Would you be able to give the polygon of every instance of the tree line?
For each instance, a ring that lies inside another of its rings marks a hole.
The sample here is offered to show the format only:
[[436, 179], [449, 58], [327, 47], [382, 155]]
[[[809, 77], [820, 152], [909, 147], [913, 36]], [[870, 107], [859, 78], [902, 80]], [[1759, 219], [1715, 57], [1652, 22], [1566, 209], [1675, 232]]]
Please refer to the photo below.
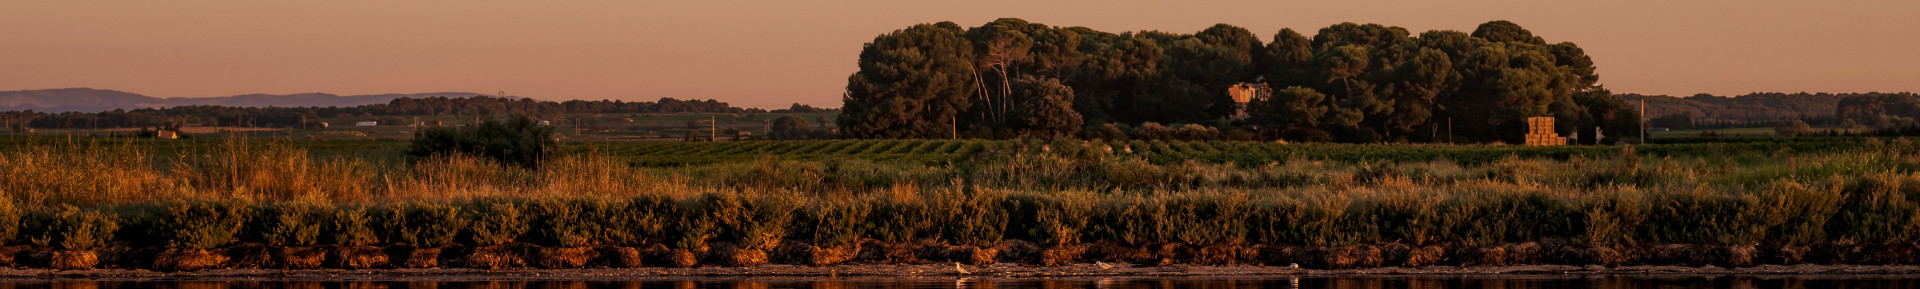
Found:
[[[1247, 29], [1222, 23], [1192, 34], [1151, 31], [1112, 33], [1081, 27], [1057, 27], [1007, 17], [968, 29], [951, 22], [917, 25], [878, 36], [864, 46], [843, 98], [842, 135], [849, 138], [990, 138], [1077, 135], [1084, 129], [1120, 125], [1201, 124], [1221, 130], [1248, 131], [1269, 139], [1354, 142], [1519, 141], [1525, 129], [1524, 117], [1558, 116], [1558, 132], [1589, 131], [1598, 125], [1608, 131], [1638, 131], [1636, 111], [1599, 85], [1592, 60], [1573, 42], [1550, 43], [1508, 20], [1487, 22], [1471, 32], [1436, 30], [1414, 35], [1404, 28], [1370, 24], [1343, 23], [1325, 27], [1310, 37], [1286, 28], [1263, 41]], [[1242, 82], [1263, 83], [1273, 88], [1272, 96], [1246, 103], [1244, 120], [1231, 117], [1241, 108], [1228, 93], [1229, 87]]]
[[1920, 103], [1913, 92], [1893, 93], [1802, 93], [1753, 93], [1731, 97], [1701, 94], [1685, 97], [1657, 95], [1623, 94], [1618, 96], [1635, 105], [1644, 100], [1647, 113], [1650, 117], [1649, 126], [1674, 129], [1720, 129], [1776, 126], [1784, 121], [1800, 121], [1813, 125], [1836, 128], [1885, 128], [1911, 125], [1920, 114]]
[[[48, 113], [25, 111], [0, 112], [0, 119], [5, 119], [9, 128], [17, 131], [29, 128], [90, 128], [194, 126], [292, 127], [318, 124], [322, 118], [360, 116], [498, 115], [522, 115], [546, 119], [559, 118], [566, 113], [767, 113], [765, 109], [736, 107], [716, 100], [684, 100], [664, 97], [657, 101], [632, 102], [619, 100], [572, 100], [561, 102], [477, 95], [470, 97], [397, 98], [385, 103], [346, 107], [244, 107], [199, 105], [127, 110], [119, 109], [94, 113], [78, 112]], [[784, 111], [802, 110], [814, 112], [831, 110], [796, 104]]]

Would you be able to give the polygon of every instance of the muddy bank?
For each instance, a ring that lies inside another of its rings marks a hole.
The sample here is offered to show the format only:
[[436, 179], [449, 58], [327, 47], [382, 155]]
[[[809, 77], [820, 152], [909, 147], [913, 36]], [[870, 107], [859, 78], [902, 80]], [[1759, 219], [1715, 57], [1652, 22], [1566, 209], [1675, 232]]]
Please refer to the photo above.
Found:
[[[1450, 244], [1413, 245], [1393, 243], [1328, 247], [1279, 245], [1231, 245], [1191, 246], [1183, 244], [1126, 245], [1109, 242], [1045, 247], [1018, 240], [1004, 241], [990, 247], [955, 246], [932, 241], [889, 243], [870, 240], [837, 247], [822, 247], [789, 241], [764, 251], [719, 242], [704, 250], [671, 249], [658, 245], [643, 247], [544, 247], [527, 244], [425, 248], [402, 246], [359, 246], [277, 247], [245, 243], [211, 250], [189, 250], [148, 247], [111, 246], [102, 250], [66, 251], [20, 246], [0, 248], [0, 266], [75, 271], [110, 269], [165, 271], [210, 271], [244, 269], [313, 270], [481, 269], [485, 270], [635, 268], [673, 272], [674, 268], [715, 271], [778, 268], [795, 272], [771, 274], [822, 275], [809, 270], [820, 268], [845, 268], [879, 272], [890, 268], [918, 268], [906, 265], [962, 265], [995, 268], [1061, 268], [1069, 273], [1074, 266], [1116, 265], [1111, 269], [1164, 270], [1174, 268], [1256, 268], [1260, 270], [1386, 270], [1394, 268], [1462, 268], [1467, 271], [1488, 268], [1573, 268], [1585, 270], [1671, 266], [1678, 268], [1768, 268], [1762, 265], [1920, 265], [1920, 246], [1910, 243], [1723, 246], [1674, 244], [1600, 247], [1576, 245], [1557, 240], [1477, 246]], [[829, 270], [827, 274], [917, 275], [897, 272], [844, 273]], [[1022, 269], [1008, 272], [1044, 272], [1055, 269]]]
[[219, 269], [185, 272], [165, 272], [137, 269], [54, 270], [50, 269], [0, 269], [0, 280], [57, 279], [123, 280], [255, 280], [261, 279], [350, 281], [359, 280], [457, 281], [462, 280], [633, 280], [699, 278], [833, 278], [843, 280], [876, 279], [899, 280], [971, 278], [1166, 277], [1400, 276], [1462, 276], [1485, 275], [1518, 276], [1608, 275], [1615, 276], [1718, 276], [1727, 275], [1760, 276], [1786, 275], [1799, 276], [1896, 276], [1920, 274], [1920, 265], [1763, 265], [1743, 268], [1670, 266], [1625, 266], [1619, 267], [1559, 265], [1539, 265], [1472, 267], [1446, 266], [1349, 269], [1317, 269], [1271, 266], [1215, 266], [1193, 265], [1150, 266], [1130, 264], [1105, 264], [1113, 267], [1087, 263], [1045, 267], [1002, 263], [981, 266], [959, 265], [834, 265], [830, 266], [766, 265], [748, 267], [541, 269], [465, 269], [459, 268], [342, 270], [338, 269], [283, 270], [277, 269]]

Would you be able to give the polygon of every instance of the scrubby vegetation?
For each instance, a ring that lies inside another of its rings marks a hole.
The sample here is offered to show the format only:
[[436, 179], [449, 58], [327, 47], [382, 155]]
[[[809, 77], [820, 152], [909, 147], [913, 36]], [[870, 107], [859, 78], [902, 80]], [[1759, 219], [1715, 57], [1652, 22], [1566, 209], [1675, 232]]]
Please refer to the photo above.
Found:
[[[1231, 142], [933, 141], [866, 141], [835, 150], [926, 152], [976, 145], [980, 148], [937, 164], [915, 161], [789, 157], [773, 152], [749, 161], [727, 161], [689, 166], [654, 166], [638, 157], [588, 149], [554, 155], [534, 169], [457, 154], [415, 160], [315, 153], [281, 143], [223, 144], [190, 154], [146, 154], [147, 148], [110, 144], [0, 147], [0, 243], [39, 250], [104, 252], [138, 257], [142, 250], [212, 250], [234, 257], [217, 265], [275, 267], [275, 257], [247, 258], [262, 248], [339, 247], [326, 264], [354, 266], [477, 266], [484, 260], [464, 258], [461, 252], [524, 252], [525, 258], [691, 258], [707, 264], [988, 261], [1054, 264], [1077, 261], [1305, 264], [1326, 267], [1437, 264], [1501, 264], [1509, 262], [1753, 264], [1807, 262], [1912, 263], [1920, 228], [1920, 148], [1907, 139], [1834, 139], [1825, 141], [1693, 144], [1538, 149], [1500, 146], [1282, 145]], [[850, 141], [712, 143], [708, 151], [747, 155], [772, 146], [833, 147]], [[502, 262], [487, 266], [668, 265], [683, 262]], [[103, 256], [101, 266], [159, 267], [132, 257]], [[1260, 159], [1215, 158], [1279, 150]], [[1719, 257], [1679, 258], [1670, 252], [1691, 252]], [[362, 256], [399, 251], [376, 262]], [[1131, 144], [1134, 153], [1108, 149]]]

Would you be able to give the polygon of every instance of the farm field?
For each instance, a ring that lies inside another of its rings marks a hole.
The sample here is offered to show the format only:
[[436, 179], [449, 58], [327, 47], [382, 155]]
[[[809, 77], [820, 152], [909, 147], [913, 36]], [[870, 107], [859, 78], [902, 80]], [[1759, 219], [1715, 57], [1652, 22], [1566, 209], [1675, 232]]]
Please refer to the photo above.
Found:
[[[814, 127], [831, 124], [838, 114], [831, 112], [821, 113], [772, 113], [750, 114], [672, 113], [617, 113], [595, 114], [577, 113], [547, 120], [562, 138], [578, 140], [680, 140], [689, 130], [704, 134], [713, 129], [734, 129], [745, 132], [752, 136], [766, 136], [771, 120], [784, 116], [799, 116]], [[420, 122], [439, 122], [443, 125], [460, 125], [475, 122], [476, 116], [444, 116], [396, 117], [374, 116], [349, 116], [326, 118], [320, 120], [329, 123], [329, 130], [363, 132], [372, 138], [387, 139], [408, 139], [413, 129], [409, 124]], [[371, 127], [358, 127], [353, 124], [362, 121], [375, 121], [378, 125]]]
[[[653, 142], [561, 142], [560, 150], [573, 154], [593, 155], [636, 166], [653, 167], [691, 166], [760, 161], [764, 159], [820, 161], [825, 160], [856, 160], [936, 166], [969, 160], [979, 154], [1020, 150], [1089, 157], [1136, 158], [1158, 165], [1191, 161], [1249, 166], [1297, 160], [1333, 161], [1351, 163], [1448, 161], [1469, 165], [1483, 164], [1511, 157], [1565, 160], [1572, 158], [1600, 158], [1619, 154], [1619, 146], [1552, 146], [1401, 144], [1289, 144], [1240, 141], [1118, 140], [1055, 140], [791, 140], [787, 141]], [[1639, 153], [1657, 157], [1671, 156], [1720, 158], [1730, 155], [1752, 154], [1846, 152], [1879, 140], [1868, 138], [1694, 138], [1669, 140], [1676, 143], [1636, 146]], [[215, 151], [234, 141], [224, 139], [72, 138], [54, 136], [34, 137], [0, 137], [0, 147], [42, 146], [63, 147], [130, 147], [160, 155]], [[394, 140], [350, 140], [294, 141], [270, 139], [242, 139], [241, 144], [285, 146], [304, 150], [316, 156], [376, 157], [398, 160], [407, 142]]]
[[[1530, 147], [1483, 145], [1290, 144], [1216, 141], [865, 140], [709, 142], [563, 142], [559, 154], [532, 167], [507, 166], [471, 156], [409, 158], [398, 141], [333, 141], [84, 139], [0, 137], [0, 235], [3, 244], [121, 261], [90, 266], [175, 270], [198, 264], [163, 260], [201, 260], [254, 248], [275, 248], [288, 263], [251, 263], [244, 266], [328, 268], [657, 266], [950, 262], [1058, 264], [1095, 261], [1136, 263], [1291, 264], [1322, 268], [1495, 264], [1688, 264], [1738, 266], [1768, 263], [1901, 263], [1916, 257], [1898, 250], [1920, 239], [1920, 148], [1907, 139], [1825, 138], [1623, 146]], [[372, 259], [379, 252], [410, 252], [364, 263], [328, 263], [308, 254], [316, 249]], [[509, 256], [516, 259], [477, 259], [473, 256]]]
[[[808, 113], [713, 114], [709, 113], [618, 113], [595, 114], [577, 113], [547, 119], [559, 138], [571, 141], [680, 141], [691, 131], [706, 137], [714, 128], [723, 131], [730, 129], [745, 132], [744, 139], [767, 135], [771, 120], [785, 116], [801, 117], [813, 128], [830, 127], [839, 114], [834, 112]], [[235, 137], [308, 141], [353, 140], [377, 140], [400, 141], [411, 139], [418, 128], [412, 124], [437, 122], [443, 126], [459, 126], [494, 117], [484, 116], [439, 115], [435, 116], [339, 116], [314, 119], [304, 127], [282, 128], [215, 126], [202, 127], [192, 126], [181, 128], [181, 133], [191, 138], [222, 138]], [[131, 135], [141, 129], [135, 128], [92, 129], [56, 128], [37, 128], [32, 133], [0, 131], [0, 137], [29, 136], [52, 137], [109, 137]], [[731, 135], [719, 133], [720, 140], [735, 140]], [[356, 122], [373, 121], [374, 126], [357, 126]]]

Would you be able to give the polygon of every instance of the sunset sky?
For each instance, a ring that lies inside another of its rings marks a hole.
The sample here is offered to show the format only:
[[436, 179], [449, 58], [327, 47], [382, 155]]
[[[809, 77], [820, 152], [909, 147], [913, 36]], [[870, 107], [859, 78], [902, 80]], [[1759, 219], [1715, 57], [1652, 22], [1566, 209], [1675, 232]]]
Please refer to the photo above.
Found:
[[1489, 20], [1512, 20], [1551, 42], [1576, 42], [1594, 58], [1603, 84], [1615, 92], [1680, 95], [1700, 93], [1920, 91], [1920, 0], [1758, 1], [1017, 1], [652, 1], [495, 1], [344, 0], [230, 1], [8, 0], [0, 4], [0, 90], [88, 87], [119, 90], [159, 97], [206, 97], [253, 93], [317, 93], [354, 94], [465, 91], [508, 94], [550, 100], [581, 99], [653, 100], [662, 97], [720, 100], [743, 106], [774, 108], [797, 103], [836, 107], [863, 42], [912, 24], [951, 21], [969, 27], [1007, 16], [1055, 26], [1081, 26], [1112, 32], [1147, 30], [1193, 33], [1219, 22], [1245, 27], [1266, 40], [1283, 27], [1309, 34], [1339, 22], [1380, 23], [1419, 32], [1438, 29], [1468, 31]]

